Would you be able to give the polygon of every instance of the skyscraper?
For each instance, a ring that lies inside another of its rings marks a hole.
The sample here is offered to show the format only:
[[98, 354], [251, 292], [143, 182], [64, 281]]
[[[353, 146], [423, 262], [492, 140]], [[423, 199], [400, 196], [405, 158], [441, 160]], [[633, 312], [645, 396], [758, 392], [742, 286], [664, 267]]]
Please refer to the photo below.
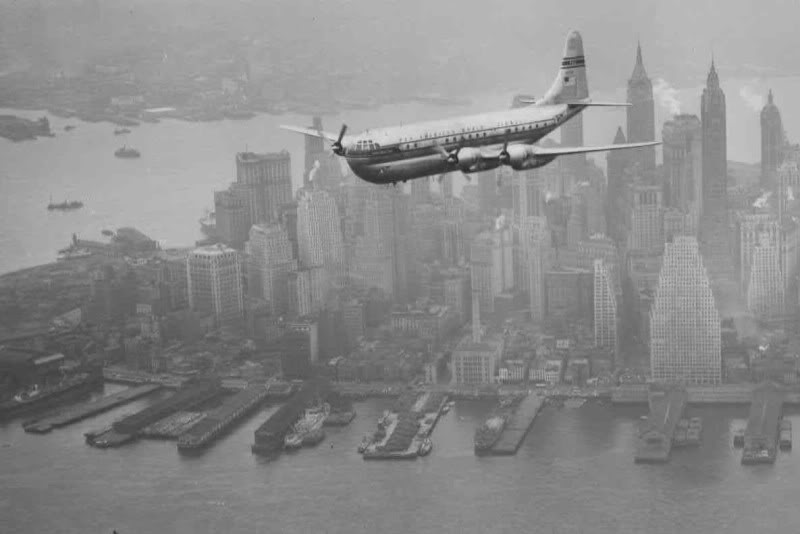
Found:
[[472, 290], [480, 300], [481, 309], [489, 313], [494, 313], [494, 298], [514, 286], [513, 276], [512, 247], [510, 229], [502, 225], [498, 224], [494, 230], [481, 233], [477, 236], [472, 244], [470, 257]]
[[[561, 133], [561, 145], [567, 147], [575, 147], [584, 145], [583, 123], [583, 114], [579, 113], [560, 127]], [[573, 183], [582, 179], [584, 174], [586, 163], [586, 154], [578, 154], [559, 158], [560, 167], [565, 179], [569, 183]]]
[[628, 249], [632, 250], [653, 252], [657, 253], [661, 251], [664, 242], [663, 235], [663, 221], [662, 188], [656, 185], [635, 184], [630, 192], [632, 198], [631, 207], [631, 219], [628, 237]]
[[549, 271], [552, 264], [551, 238], [548, 227], [546, 217], [539, 217], [529, 217], [524, 226], [520, 230], [520, 236], [522, 251], [522, 257], [525, 266], [524, 270], [528, 278], [527, 287], [529, 295], [531, 319], [534, 324], [544, 320], [547, 310], [546, 286], [545, 281], [547, 271]]
[[749, 282], [751, 278], [751, 271], [753, 260], [753, 251], [766, 233], [776, 245], [780, 242], [780, 226], [772, 214], [765, 212], [761, 213], [748, 213], [740, 215], [737, 223], [738, 229], [738, 238], [736, 263], [742, 294], [747, 295]]
[[702, 128], [700, 119], [696, 115], [680, 114], [665, 123], [662, 130], [664, 171], [665, 180], [664, 185], [664, 198], [666, 207], [678, 209], [685, 213], [692, 213], [696, 218], [700, 216], [703, 178], [702, 171], [703, 160], [702, 141]]
[[709, 274], [714, 282], [725, 280], [733, 277], [728, 224], [726, 120], [726, 110], [725, 95], [721, 88], [713, 60], [707, 79], [707, 84], [701, 99], [702, 142], [703, 157], [702, 184], [702, 201], [699, 234], [703, 254]]
[[241, 266], [239, 254], [236, 250], [222, 245], [214, 245], [195, 249], [187, 258], [186, 263], [187, 272], [189, 304], [193, 310], [203, 313], [209, 313], [214, 315], [218, 324], [237, 320], [243, 317], [244, 305]]
[[252, 224], [263, 222], [277, 222], [280, 217], [280, 206], [292, 202], [291, 160], [289, 152], [285, 150], [278, 153], [257, 154], [250, 152], [244, 152], [236, 155], [236, 171], [237, 177], [235, 186], [247, 193], [241, 195], [247, 205], [250, 218]]
[[[627, 94], [628, 103], [632, 104], [627, 110], [627, 141], [633, 143], [640, 142], [649, 142], [655, 140], [655, 123], [654, 104], [652, 84], [647, 74], [643, 63], [641, 45], [637, 43], [636, 62], [631, 77], [628, 82]], [[642, 173], [648, 175], [655, 170], [655, 147], [647, 147], [631, 151], [629, 156], [631, 164], [638, 164]]]
[[594, 273], [594, 334], [595, 346], [617, 350], [617, 312], [616, 297], [610, 274], [602, 259], [595, 259], [593, 263]]
[[280, 316], [286, 314], [289, 310], [289, 274], [297, 271], [297, 262], [294, 257], [291, 243], [286, 229], [277, 224], [264, 225], [253, 225], [250, 230], [248, 245], [248, 267], [247, 271], [248, 289], [249, 296], [265, 300], [271, 314]]
[[[607, 177], [606, 200], [606, 215], [608, 234], [617, 244], [624, 244], [627, 239], [625, 229], [625, 216], [624, 201], [628, 184], [626, 169], [630, 164], [630, 151], [619, 150], [607, 152]], [[618, 127], [612, 144], [625, 144], [626, 140], [622, 128]]]
[[707, 84], [703, 91], [701, 100], [702, 146], [703, 155], [702, 162], [702, 215], [714, 218], [727, 217], [727, 149], [726, 126], [726, 104], [725, 95], [720, 86], [719, 79], [713, 60], [707, 78]]
[[338, 210], [335, 200], [329, 193], [321, 190], [310, 190], [304, 189], [299, 192], [298, 205], [298, 243], [300, 264], [302, 268], [326, 267], [328, 283], [341, 284], [345, 268], [344, 249]]
[[748, 308], [756, 317], [768, 320], [781, 318], [784, 312], [784, 285], [780, 262], [780, 243], [774, 237], [780, 237], [766, 232], [761, 232], [758, 237], [758, 242], [752, 251], [752, 259], [749, 271], [749, 278], [746, 296]]
[[770, 89], [767, 103], [762, 110], [760, 115], [761, 125], [761, 187], [765, 189], [771, 189], [776, 185], [775, 174], [783, 159], [784, 135], [780, 112], [774, 102], [772, 90]]
[[652, 377], [656, 382], [714, 384], [721, 382], [721, 332], [720, 318], [696, 239], [692, 237], [678, 236], [671, 244], [667, 242], [655, 297], [650, 314], [650, 329], [651, 371]]

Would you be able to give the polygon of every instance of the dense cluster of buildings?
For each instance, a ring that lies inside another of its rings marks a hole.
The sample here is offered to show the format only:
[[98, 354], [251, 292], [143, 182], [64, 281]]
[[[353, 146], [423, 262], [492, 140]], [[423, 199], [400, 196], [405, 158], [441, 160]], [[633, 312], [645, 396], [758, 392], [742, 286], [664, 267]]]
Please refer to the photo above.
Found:
[[[454, 183], [452, 176], [412, 181], [408, 188], [370, 185], [344, 173], [319, 140], [307, 138], [302, 187], [293, 190], [290, 153], [237, 153], [235, 182], [214, 194], [215, 224], [207, 241], [190, 250], [141, 250], [146, 259], [93, 271], [85, 320], [126, 325], [105, 340], [108, 350], [134, 366], [157, 370], [237, 369], [237, 373], [280, 371], [287, 378], [306, 378], [316, 371], [344, 381], [407, 380], [417, 377], [460, 384], [611, 381], [615, 379], [708, 384], [766, 376], [796, 381], [798, 362], [757, 336], [768, 330], [795, 331], [800, 307], [798, 291], [799, 212], [794, 193], [800, 186], [800, 149], [787, 144], [772, 93], [762, 113], [762, 162], [759, 181], [736, 183], [727, 168], [725, 96], [713, 59], [701, 98], [701, 116], [678, 114], [662, 124], [663, 162], [658, 165], [654, 148], [609, 153], [605, 170], [583, 157], [568, 157], [536, 170], [514, 173], [505, 168], [477, 174], [469, 183]], [[653, 141], [656, 134], [653, 89], [638, 46], [628, 89], [627, 125], [616, 130], [613, 143]], [[562, 128], [562, 145], [582, 145], [583, 129], [580, 114]], [[227, 364], [209, 347], [215, 331], [249, 343], [229, 344]], [[202, 346], [209, 356], [192, 361], [186, 346]]]

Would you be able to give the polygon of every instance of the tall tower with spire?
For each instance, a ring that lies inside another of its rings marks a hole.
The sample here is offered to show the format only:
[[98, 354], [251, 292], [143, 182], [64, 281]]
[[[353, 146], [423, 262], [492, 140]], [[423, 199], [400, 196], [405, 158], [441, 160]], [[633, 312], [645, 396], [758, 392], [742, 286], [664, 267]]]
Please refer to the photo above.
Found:
[[726, 128], [726, 104], [725, 95], [720, 85], [718, 76], [713, 58], [707, 78], [707, 83], [701, 98], [702, 147], [703, 153], [702, 170], [702, 214], [710, 216], [717, 216], [727, 211], [727, 151]]
[[728, 222], [727, 173], [726, 108], [725, 95], [720, 85], [713, 57], [706, 84], [701, 99], [702, 159], [702, 176], [700, 222], [701, 251], [706, 258], [709, 274], [714, 282], [727, 277], [732, 266]]
[[[640, 42], [637, 46], [636, 61], [632, 75], [628, 83], [627, 94], [628, 102], [633, 105], [627, 108], [627, 137], [629, 143], [655, 141], [655, 125], [654, 104], [652, 84], [647, 74], [643, 62]], [[639, 163], [642, 172], [647, 173], [653, 172], [655, 168], [655, 147], [648, 147], [632, 151], [630, 155], [631, 163]]]
[[770, 89], [767, 103], [761, 111], [761, 187], [768, 190], [775, 186], [775, 173], [783, 158], [784, 135], [780, 112], [774, 102], [772, 90]]

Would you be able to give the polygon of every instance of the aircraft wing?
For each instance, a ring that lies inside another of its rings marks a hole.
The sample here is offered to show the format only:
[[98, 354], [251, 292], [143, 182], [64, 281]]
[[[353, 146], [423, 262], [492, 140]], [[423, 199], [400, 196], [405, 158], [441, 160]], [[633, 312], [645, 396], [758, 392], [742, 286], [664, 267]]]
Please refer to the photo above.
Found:
[[633, 105], [630, 103], [604, 102], [595, 102], [588, 98], [583, 100], [567, 101], [561, 103], [566, 104], [569, 106], [576, 106], [599, 107], [629, 107]]
[[317, 138], [326, 139], [332, 142], [337, 141], [338, 137], [337, 135], [329, 132], [325, 132], [321, 130], [317, 130], [310, 128], [306, 128], [287, 125], [280, 125], [279, 127], [285, 130], [294, 132]]
[[558, 147], [548, 148], [537, 146], [532, 147], [536, 155], [547, 156], [561, 156], [575, 154], [598, 152], [646, 147], [660, 145], [662, 142], [645, 142], [641, 143], [617, 144], [610, 145], [589, 147]]

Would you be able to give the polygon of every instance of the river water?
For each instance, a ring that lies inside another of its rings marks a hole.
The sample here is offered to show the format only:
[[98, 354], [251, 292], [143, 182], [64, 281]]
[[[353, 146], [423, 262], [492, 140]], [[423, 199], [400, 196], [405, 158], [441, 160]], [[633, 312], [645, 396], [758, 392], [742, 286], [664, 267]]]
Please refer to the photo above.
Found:
[[[235, 179], [234, 155], [247, 148], [254, 151], [290, 150], [293, 160], [292, 168], [295, 186], [301, 183], [303, 155], [303, 137], [277, 128], [281, 124], [310, 124], [310, 117], [291, 115], [277, 116], [261, 115], [251, 120], [199, 123], [165, 120], [158, 124], [143, 124], [124, 136], [113, 136], [114, 125], [49, 117], [56, 137], [16, 144], [0, 138], [0, 192], [4, 201], [0, 216], [0, 273], [53, 261], [59, 248], [66, 246], [73, 232], [87, 239], [100, 239], [102, 230], [134, 226], [166, 246], [188, 246], [201, 237], [197, 221], [213, 203], [213, 191], [224, 188]], [[800, 115], [800, 102], [789, 98], [800, 90], [800, 77], [768, 80], [735, 80], [727, 82], [729, 159], [754, 163], [760, 159], [759, 97], [773, 86], [790, 138], [800, 137], [800, 122], [791, 119]], [[324, 117], [325, 128], [335, 132], [344, 120], [354, 132], [367, 128], [504, 108], [510, 104], [511, 92], [476, 96], [468, 106], [440, 107], [415, 103], [390, 105], [376, 110], [347, 111], [341, 116]], [[610, 144], [618, 125], [625, 125], [624, 109], [594, 109], [585, 111], [585, 144]], [[700, 87], [677, 90], [658, 89], [656, 124], [660, 124], [675, 110], [698, 113]], [[66, 213], [45, 210], [51, 196], [54, 201], [80, 199], [86, 204], [82, 210]], [[142, 151], [141, 159], [116, 159], [112, 153], [124, 143]], [[597, 100], [625, 100], [624, 90], [594, 95]], [[44, 113], [33, 111], [0, 110], [32, 118]], [[77, 125], [73, 131], [63, 131], [66, 124]]]
[[[53, 532], [83, 534], [88, 532], [151, 533], [264, 533], [305, 532], [404, 534], [410, 532], [465, 533], [506, 532], [623, 534], [798, 532], [800, 515], [794, 505], [800, 468], [800, 455], [781, 452], [774, 466], [740, 466], [740, 450], [732, 448], [733, 429], [745, 423], [747, 407], [693, 410], [705, 420], [701, 447], [676, 451], [667, 465], [635, 465], [633, 460], [635, 423], [646, 409], [605, 407], [588, 403], [579, 408], [545, 408], [515, 457], [475, 457], [472, 451], [474, 431], [492, 408], [489, 402], [463, 401], [442, 418], [433, 435], [434, 449], [430, 456], [411, 462], [364, 462], [355, 449], [364, 434], [374, 429], [377, 419], [391, 401], [371, 400], [355, 404], [359, 415], [349, 427], [331, 429], [321, 446], [267, 460], [250, 454], [254, 431], [276, 407], [268, 407], [252, 416], [200, 456], [180, 456], [173, 441], [140, 441], [118, 449], [98, 450], [84, 444], [83, 434], [151, 402], [145, 399], [47, 435], [25, 434], [17, 421], [0, 427], [0, 520], [2, 533]], [[790, 415], [795, 427], [800, 427], [800, 416]], [[122, 387], [106, 385], [106, 394]]]

